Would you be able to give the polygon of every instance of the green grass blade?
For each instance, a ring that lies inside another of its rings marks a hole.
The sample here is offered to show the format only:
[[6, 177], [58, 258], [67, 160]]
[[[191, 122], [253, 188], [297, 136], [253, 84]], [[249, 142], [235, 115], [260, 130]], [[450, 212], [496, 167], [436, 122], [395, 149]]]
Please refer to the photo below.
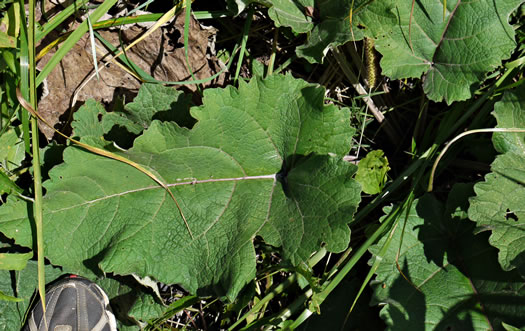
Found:
[[[47, 326], [45, 315], [46, 308], [45, 307], [45, 272], [43, 228], [43, 202], [42, 181], [40, 164], [39, 133], [37, 118], [32, 117], [31, 122], [33, 163], [34, 199], [34, 218], [36, 231], [37, 247], [38, 283], [38, 289], [44, 314], [44, 322]], [[35, 43], [35, 0], [29, 0], [28, 40], [29, 80], [30, 102], [33, 108], [37, 110], [37, 94], [36, 75], [35, 58], [36, 54]]]
[[286, 280], [279, 284], [269, 293], [250, 309], [250, 311], [245, 314], [240, 318], [233, 324], [232, 324], [228, 330], [229, 331], [236, 329], [239, 325], [241, 323], [249, 316], [256, 313], [267, 303], [281, 293], [290, 286], [295, 283], [298, 276], [294, 273], [286, 279]]
[[[245, 320], [251, 315], [256, 315], [261, 309], [261, 308], [268, 304], [272, 299], [281, 294], [289, 287], [295, 283], [298, 277], [298, 272], [296, 272], [291, 275], [283, 282], [277, 285], [266, 295], [258, 302], [246, 313], [238, 319], [235, 323], [230, 326], [228, 330], [231, 331], [235, 329]], [[308, 260], [307, 265], [309, 268], [313, 268], [316, 264], [320, 262], [322, 258], [326, 255], [326, 249], [322, 248]], [[258, 321], [254, 321], [253, 323], [258, 323]], [[250, 325], [246, 327], [247, 329]]]
[[[28, 52], [28, 45], [27, 28], [25, 24], [21, 24], [19, 39], [20, 57], [20, 89], [22, 94], [24, 98], [29, 99], [29, 72], [28, 65], [29, 67]], [[27, 112], [21, 110], [19, 117], [22, 123], [22, 127], [24, 144], [26, 153], [31, 154], [30, 140], [29, 119]], [[21, 18], [25, 22], [26, 20], [24, 2], [21, 0], [19, 0], [20, 8], [21, 8], [20, 13]]]
[[277, 68], [274, 72], [276, 74], [277, 74], [286, 69], [293, 61], [297, 59], [297, 55], [294, 54]]
[[[191, 0], [184, 0], [185, 2], [185, 14], [184, 37], [184, 50], [187, 68], [193, 80], [195, 81], [197, 80], [195, 76], [194, 75], [189, 58], [189, 33], [191, 14]], [[197, 85], [197, 89], [200, 94], [202, 95], [202, 91], [199, 85]]]
[[89, 31], [89, 35], [91, 47], [92, 57], [94, 67], [97, 78], [98, 79], [100, 79], [99, 74], [98, 64], [96, 52], [96, 46], [94, 38], [94, 33], [90, 18], [88, 15], [87, 20]]
[[[95, 30], [104, 28], [115, 27], [124, 25], [131, 24], [146, 22], [153, 22], [158, 20], [165, 14], [161, 13], [153, 13], [151, 14], [147, 14], [135, 16], [131, 16], [115, 18], [97, 22], [92, 26]], [[215, 11], [211, 12], [205, 11], [194, 11], [193, 14], [197, 20], [221, 18], [229, 16], [227, 11]]]
[[[399, 224], [400, 217], [396, 217], [394, 220], [394, 223], [390, 231], [386, 241], [383, 245], [378, 255], [374, 257], [374, 262], [363, 282], [344, 320], [342, 328], [345, 326], [351, 313], [353, 310], [358, 300], [365, 288], [369, 283], [371, 279], [377, 270], [390, 246], [393, 236]], [[406, 224], [414, 197], [413, 189], [405, 201], [406, 210], [405, 211], [405, 220], [402, 231], [403, 231], [402, 236], [403, 236]], [[400, 215], [403, 211], [402, 209], [401, 212], [396, 215]]]
[[198, 302], [199, 302], [200, 298], [196, 296], [191, 295], [189, 296], [185, 296], [177, 300], [170, 304], [167, 310], [158, 318], [150, 322], [148, 322], [148, 326], [143, 330], [147, 331], [160, 330], [159, 327], [169, 319], [175, 315], [179, 312], [190, 307]]
[[249, 32], [253, 17], [254, 11], [253, 7], [251, 7], [247, 14], [247, 18], [244, 25], [242, 39], [241, 44], [241, 48], [239, 56], [237, 63], [236, 71], [234, 77], [234, 84], [236, 84], [239, 77], [240, 72], [246, 48], [247, 40], [248, 40]]
[[146, 2], [140, 5], [128, 13], [128, 15], [132, 15], [135, 12], [142, 9], [143, 8], [147, 6], [156, 0], [147, 0]]
[[90, 0], [76, 0], [70, 5], [61, 11], [48, 22], [42, 26], [42, 28], [35, 32], [35, 37], [36, 43], [42, 39], [57, 27], [82, 6]]
[[[50, 73], [53, 69], [62, 59], [76, 43], [89, 29], [88, 25], [88, 21], [86, 20], [79, 25], [76, 30], [71, 33], [71, 34], [44, 67], [37, 77], [36, 80], [36, 86], [40, 85], [43, 81]], [[118, 0], [106, 0], [90, 15], [90, 19], [96, 23]]]
[[[125, 52], [117, 57], [123, 64], [124, 64], [134, 72], [138, 75], [143, 82], [156, 82], [155, 78], [153, 77], [143, 70], [127, 57]], [[97, 32], [95, 30], [94, 35], [114, 56], [119, 50], [115, 47], [113, 45]]]
[[[217, 73], [209, 77], [201, 79], [196, 80], [180, 81], [161, 81], [156, 79], [143, 70], [127, 57], [124, 52], [116, 57], [130, 69], [136, 73], [140, 77], [143, 82], [153, 83], [167, 85], [177, 85], [200, 84], [205, 83], [210, 81], [216, 78], [226, 71], [228, 71], [233, 63], [233, 59], [238, 50], [238, 45], [235, 45], [231, 56], [229, 61], [223, 69]], [[119, 50], [110, 43], [99, 34], [95, 30], [94, 34], [97, 39], [102, 42], [102, 43], [107, 49], [111, 51], [113, 55], [118, 54]]]

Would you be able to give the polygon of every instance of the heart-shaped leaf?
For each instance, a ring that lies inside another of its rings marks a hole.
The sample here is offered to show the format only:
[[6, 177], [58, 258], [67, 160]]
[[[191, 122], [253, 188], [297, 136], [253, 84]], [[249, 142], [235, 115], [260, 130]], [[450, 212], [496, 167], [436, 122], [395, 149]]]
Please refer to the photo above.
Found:
[[[104, 272], [152, 277], [165, 283], [179, 283], [194, 293], [198, 289], [234, 298], [243, 286], [255, 276], [255, 253], [253, 239], [260, 235], [267, 243], [283, 247], [284, 257], [296, 264], [306, 259], [324, 243], [329, 251], [343, 251], [349, 243], [349, 224], [360, 200], [360, 185], [352, 179], [357, 167], [343, 161], [342, 156], [349, 151], [353, 130], [349, 125], [349, 110], [331, 105], [324, 105], [324, 89], [287, 76], [273, 76], [265, 80], [253, 79], [248, 83], [241, 83], [239, 88], [209, 89], [204, 92], [203, 106], [190, 110], [198, 121], [192, 129], [181, 128], [173, 122], [153, 121], [124, 156], [147, 167], [166, 183], [178, 201], [193, 233], [191, 237], [174, 203], [164, 189], [133, 167], [70, 146], [64, 152], [64, 163], [50, 170], [50, 179], [44, 185], [47, 192], [44, 198], [44, 236], [46, 243], [46, 255], [52, 262], [81, 275], [91, 276]], [[31, 245], [32, 236], [27, 214], [33, 208], [25, 202], [7, 203], [0, 208], [0, 230], [21, 245]]]

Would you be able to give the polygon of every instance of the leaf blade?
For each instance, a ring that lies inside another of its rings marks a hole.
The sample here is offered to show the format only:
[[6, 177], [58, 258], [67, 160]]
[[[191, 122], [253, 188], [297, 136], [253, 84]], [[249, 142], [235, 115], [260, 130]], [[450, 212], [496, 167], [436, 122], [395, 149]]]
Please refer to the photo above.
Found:
[[[53, 261], [77, 273], [93, 277], [104, 272], [150, 276], [165, 283], [179, 283], [194, 293], [198, 288], [234, 299], [244, 284], [255, 276], [255, 255], [253, 240], [257, 234], [269, 239], [282, 238], [286, 256], [296, 263], [307, 258], [324, 241], [333, 252], [345, 249], [349, 239], [348, 225], [359, 202], [359, 185], [351, 178], [356, 167], [340, 160], [348, 149], [354, 129], [348, 126], [349, 110], [323, 104], [324, 90], [288, 76], [275, 75], [266, 80], [256, 79], [241, 84], [239, 88], [209, 89], [204, 92], [204, 105], [190, 111], [198, 121], [191, 130], [169, 122], [152, 121], [130, 150], [121, 154], [152, 172], [164, 182], [178, 200], [195, 236], [194, 241], [181, 228], [184, 224], [164, 190], [139, 171], [125, 164], [71, 147], [64, 151], [64, 162], [50, 171], [50, 180], [45, 183], [47, 193], [45, 198], [46, 238], [55, 238], [48, 243], [46, 255]], [[23, 202], [1, 207], [3, 232], [22, 245], [31, 245], [24, 213], [28, 207]], [[316, 202], [334, 206], [326, 213], [319, 214], [312, 206]], [[290, 218], [296, 219], [294, 232], [289, 226]], [[287, 196], [286, 185], [298, 198]], [[299, 233], [301, 240], [289, 234]], [[311, 185], [307, 191], [304, 184]]]

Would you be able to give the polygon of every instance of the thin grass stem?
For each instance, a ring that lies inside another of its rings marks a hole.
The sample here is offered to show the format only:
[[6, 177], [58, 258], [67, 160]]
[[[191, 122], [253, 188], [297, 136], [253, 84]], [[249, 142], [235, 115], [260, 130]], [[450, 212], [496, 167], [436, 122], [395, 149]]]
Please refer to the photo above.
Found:
[[240, 72], [242, 65], [246, 48], [247, 40], [248, 40], [249, 32], [253, 17], [254, 12], [254, 8], [252, 7], [251, 7], [247, 14], [247, 18], [245, 24], [244, 23], [243, 34], [241, 44], [241, 48], [239, 56], [237, 63], [236, 71], [234, 77], [234, 84], [236, 84], [239, 77]]
[[[195, 81], [197, 80], [193, 72], [191, 64], [189, 58], [189, 32], [191, 21], [191, 6], [192, 0], [185, 0], [185, 13], [184, 36], [184, 51], [186, 62], [187, 68], [193, 80]], [[198, 93], [202, 96], [202, 90], [200, 85], [196, 85]]]
[[[38, 290], [41, 301], [45, 328], [47, 329], [45, 291], [45, 271], [44, 248], [43, 223], [42, 181], [40, 163], [39, 135], [38, 122], [36, 117], [31, 117], [31, 133], [33, 170], [34, 192], [34, 217], [36, 233], [38, 280]], [[37, 95], [35, 59], [35, 0], [29, 0], [28, 41], [29, 79], [29, 87], [30, 103], [33, 109], [37, 109]]]
[[439, 163], [442, 158], [450, 147], [450, 146], [460, 139], [468, 135], [480, 133], [508, 132], [518, 132], [522, 133], [525, 132], [525, 129], [515, 128], [487, 128], [485, 129], [478, 129], [466, 131], [458, 135], [449, 142], [441, 152], [436, 159], [433, 165], [430, 176], [427, 190], [430, 192], [433, 190], [433, 183], [436, 170]]
[[267, 77], [272, 75], [274, 70], [273, 71], [276, 57], [277, 49], [277, 44], [279, 32], [279, 28], [277, 26], [274, 31], [274, 36], [272, 46], [272, 53], [271, 53], [269, 62], [268, 66]]
[[[25, 24], [21, 24], [20, 31], [19, 39], [20, 51], [20, 83], [22, 95], [27, 99], [29, 99], [29, 74], [28, 43], [27, 28]], [[22, 128], [25, 150], [27, 154], [31, 155], [31, 141], [30, 134], [29, 117], [27, 113], [22, 111], [20, 114], [20, 118], [22, 123]], [[20, 13], [21, 19], [24, 23], [26, 20], [24, 1], [19, 0]]]
[[[392, 226], [392, 222], [398, 219], [398, 215], [406, 206], [404, 204], [399, 206], [392, 211], [390, 213], [380, 226], [357, 250], [345, 264], [341, 270], [336, 273], [333, 279], [326, 281], [321, 292], [314, 294], [316, 304], [321, 305], [328, 296], [334, 290], [353, 268], [361, 258], [362, 258], [369, 248], [372, 245]], [[298, 316], [305, 316], [311, 314], [307, 312], [308, 308], [307, 308]], [[294, 323], [295, 327], [299, 326], [300, 323], [306, 319], [302, 318]], [[305, 295], [309, 293], [306, 291]]]

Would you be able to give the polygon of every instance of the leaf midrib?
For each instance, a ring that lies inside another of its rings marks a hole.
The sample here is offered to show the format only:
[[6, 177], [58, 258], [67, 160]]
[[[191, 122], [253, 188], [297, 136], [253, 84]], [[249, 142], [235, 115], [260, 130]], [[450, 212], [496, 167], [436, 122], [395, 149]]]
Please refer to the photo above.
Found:
[[[243, 180], [265, 180], [270, 179], [275, 182], [276, 178], [276, 174], [269, 175], [249, 176], [240, 177], [223, 178], [200, 180], [166, 184], [166, 186], [171, 187], [179, 186], [184, 185], [192, 185], [209, 183], [214, 182], [235, 182]], [[53, 210], [48, 212], [48, 214], [51, 214], [68, 210], [102, 201], [116, 197], [119, 197], [128, 194], [144, 191], [156, 189], [164, 190], [164, 188], [158, 185], [153, 185], [151, 186], [143, 187], [131, 190], [128, 190], [121, 192], [108, 195], [95, 199], [90, 200], [86, 200], [82, 203], [70, 206], [65, 208]], [[55, 192], [60, 192], [71, 193], [71, 191], [60, 190]]]

